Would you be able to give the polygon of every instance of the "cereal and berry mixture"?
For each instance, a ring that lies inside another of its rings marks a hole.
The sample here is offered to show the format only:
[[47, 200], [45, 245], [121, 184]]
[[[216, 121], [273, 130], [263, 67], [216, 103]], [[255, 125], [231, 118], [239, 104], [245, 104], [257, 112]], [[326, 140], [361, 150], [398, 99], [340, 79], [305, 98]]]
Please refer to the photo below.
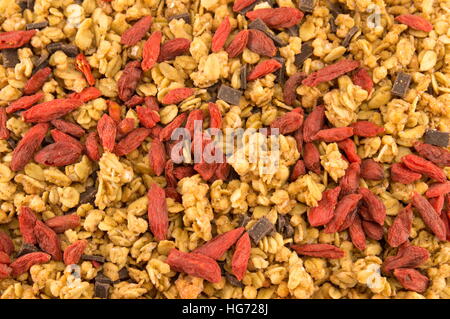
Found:
[[450, 2], [445, 0], [0, 0], [0, 295], [1, 299], [32, 298], [188, 299], [193, 298], [281, 299], [398, 298], [450, 298]]

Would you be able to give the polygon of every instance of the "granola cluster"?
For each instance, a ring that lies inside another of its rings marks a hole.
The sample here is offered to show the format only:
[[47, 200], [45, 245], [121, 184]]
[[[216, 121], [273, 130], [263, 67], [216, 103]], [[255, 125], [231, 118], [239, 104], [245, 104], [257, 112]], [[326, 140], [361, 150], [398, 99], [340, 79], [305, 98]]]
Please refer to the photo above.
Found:
[[[450, 299], [450, 2], [443, 0], [164, 0], [0, 0], [0, 295], [1, 299], [96, 298], [128, 299], [193, 298], [283, 299], [287, 298]], [[219, 139], [229, 133], [238, 135], [236, 140]], [[180, 129], [189, 136], [177, 135]]]

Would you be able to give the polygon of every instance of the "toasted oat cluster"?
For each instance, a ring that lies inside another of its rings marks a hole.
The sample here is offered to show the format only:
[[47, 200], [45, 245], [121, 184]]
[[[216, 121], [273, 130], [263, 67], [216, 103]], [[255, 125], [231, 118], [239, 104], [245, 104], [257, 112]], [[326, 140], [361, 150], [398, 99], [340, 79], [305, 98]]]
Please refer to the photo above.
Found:
[[2, 299], [95, 298], [127, 299], [190, 298], [287, 299], [450, 298], [450, 2], [441, 0], [0, 0], [0, 295]]

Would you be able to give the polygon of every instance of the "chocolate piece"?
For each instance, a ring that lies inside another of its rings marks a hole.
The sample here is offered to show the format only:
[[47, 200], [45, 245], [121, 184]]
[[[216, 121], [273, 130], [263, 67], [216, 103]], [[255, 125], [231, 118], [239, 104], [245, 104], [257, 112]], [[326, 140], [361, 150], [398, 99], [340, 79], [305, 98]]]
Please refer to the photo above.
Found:
[[58, 42], [54, 43], [49, 43], [51, 44], [47, 45], [47, 49], [51, 55], [52, 54], [59, 50], [63, 51], [67, 56], [72, 57], [76, 57], [76, 56], [79, 52], [77, 47], [75, 45], [62, 43], [63, 42]]
[[19, 63], [19, 61], [17, 49], [3, 49], [2, 51], [1, 49], [2, 60], [3, 66], [6, 68], [11, 68], [15, 67], [15, 65]]
[[10, 149], [14, 149], [16, 147], [17, 143], [14, 139], [10, 138], [8, 138], [7, 143], [8, 141], [8, 145], [12, 148]]
[[26, 25], [26, 30], [41, 29], [42, 29], [48, 26], [49, 25], [48, 21], [43, 21], [41, 22], [31, 23]]
[[241, 67], [240, 72], [240, 88], [241, 90], [245, 90], [247, 87], [247, 77], [248, 69], [247, 64], [245, 64]]
[[243, 288], [244, 286], [235, 276], [227, 272], [224, 273], [226, 274], [224, 274], [228, 282], [233, 286]]
[[186, 24], [190, 24], [191, 22], [191, 18], [189, 13], [183, 13], [181, 14], [180, 14], [172, 16], [169, 18], [169, 22], [174, 19], [182, 19], [184, 20]]
[[232, 105], [239, 105], [240, 103], [240, 97], [242, 96], [242, 92], [238, 90], [232, 88], [226, 85], [221, 85], [218, 92], [217, 97], [217, 98], [222, 100]]
[[95, 187], [91, 186], [86, 189], [85, 192], [81, 193], [80, 196], [79, 205], [93, 202], [95, 199], [95, 195], [96, 197], [97, 190]]
[[347, 47], [351, 41], [352, 39], [359, 30], [359, 28], [355, 26], [351, 28], [348, 33], [344, 39], [342, 43], [342, 46]]
[[33, 72], [37, 72], [36, 71], [45, 67], [48, 66], [48, 59], [49, 55], [47, 52], [43, 51], [40, 57], [34, 57], [33, 61], [34, 67]]
[[304, 12], [312, 13], [314, 8], [314, 0], [300, 0], [299, 3], [299, 9]]
[[263, 238], [274, 231], [274, 225], [265, 217], [263, 217], [258, 220], [248, 232], [248, 233], [250, 237], [256, 245], [262, 238]]
[[265, 2], [271, 7], [275, 6], [274, 5], [274, 1], [272, 0], [258, 0], [256, 1], [250, 5], [244, 8], [239, 11], [240, 14], [244, 15], [248, 12], [253, 10], [256, 6], [257, 5], [261, 3]]
[[436, 146], [445, 147], [449, 146], [449, 137], [450, 133], [448, 132], [443, 132], [435, 130], [426, 130], [426, 131], [424, 135], [424, 142], [428, 144], [434, 145]]
[[281, 57], [275, 57], [273, 58], [282, 64], [282, 67], [274, 73], [277, 75], [277, 82], [281, 85], [283, 85], [285, 82], [286, 78], [285, 63], [285, 59]]
[[299, 35], [299, 25], [294, 25], [294, 26], [287, 28], [287, 30], [290, 36], [298, 37]]
[[408, 74], [403, 72], [399, 72], [394, 82], [393, 86], [391, 90], [392, 94], [393, 94], [400, 97], [404, 97], [409, 88], [411, 80], [411, 76]]
[[27, 9], [27, 0], [21, 0], [17, 1], [18, 6], [20, 7], [22, 11], [26, 9]]
[[210, 100], [209, 98], [208, 102], [215, 102], [217, 98], [217, 96], [218, 90], [221, 84], [222, 83], [218, 82], [214, 84], [207, 88], [207, 92], [208, 92], [210, 96]]
[[245, 214], [241, 214], [240, 216], [239, 214], [239, 220], [238, 227], [245, 227], [248, 223], [250, 221], [250, 217], [249, 216]]
[[16, 258], [20, 257], [27, 254], [40, 251], [39, 248], [32, 244], [24, 243], [23, 243], [19, 251], [16, 256]]
[[32, 10], [30, 11], [34, 11], [34, 8], [35, 0], [27, 0], [27, 9]]
[[302, 44], [301, 51], [299, 54], [295, 55], [295, 59], [294, 63], [297, 67], [301, 67], [305, 60], [309, 58], [313, 53], [313, 48], [309, 42], [306, 42]]
[[273, 40], [276, 45], [280, 46], [284, 46], [287, 44], [277, 36], [275, 34], [262, 20], [258, 18], [251, 22], [248, 26], [249, 29], [255, 29], [260, 31], [264, 33], [270, 38]]
[[96, 281], [95, 284], [94, 289], [95, 287], [95, 297], [102, 298], [108, 298], [109, 289], [111, 285], [110, 284]]
[[280, 233], [282, 233], [286, 225], [286, 220], [285, 216], [281, 215], [278, 215], [277, 221], [276, 224], [276, 231]]
[[282, 233], [284, 238], [289, 238], [293, 236], [294, 234], [294, 230], [293, 226], [289, 223], [287, 224], [286, 224], [284, 228], [283, 233]]
[[329, 10], [333, 16], [334, 17], [335, 17], [340, 14], [346, 13], [346, 9], [338, 2], [328, 2], [329, 6]]
[[85, 261], [95, 261], [100, 263], [104, 263], [105, 261], [105, 257], [98, 255], [89, 255], [83, 254], [81, 257], [82, 260]]
[[126, 267], [124, 267], [120, 270], [119, 271], [119, 281], [125, 281], [129, 279], [130, 279], [129, 273]]
[[113, 283], [111, 279], [103, 274], [104, 273], [101, 273], [99, 274], [94, 278], [96, 283], [98, 282], [101, 283], [111, 284]]
[[329, 20], [330, 25], [330, 29], [332, 33], [336, 33], [337, 29], [336, 23], [335, 22], [335, 18], [333, 17], [332, 16]]

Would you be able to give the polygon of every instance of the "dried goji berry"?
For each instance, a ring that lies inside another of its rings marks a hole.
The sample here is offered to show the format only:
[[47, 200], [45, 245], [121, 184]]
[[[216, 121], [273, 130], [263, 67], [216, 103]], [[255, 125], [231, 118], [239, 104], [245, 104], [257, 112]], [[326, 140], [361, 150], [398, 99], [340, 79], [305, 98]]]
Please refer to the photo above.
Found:
[[420, 272], [414, 269], [406, 268], [398, 268], [393, 271], [395, 277], [405, 289], [421, 293], [425, 292], [428, 286], [429, 282], [428, 278], [420, 273]]
[[311, 143], [305, 143], [303, 153], [303, 158], [305, 166], [308, 170], [312, 171], [317, 174], [320, 174], [321, 170], [320, 154], [315, 144]]
[[22, 30], [18, 31], [14, 31], [4, 32], [0, 33], [0, 50], [6, 49], [17, 48], [21, 47], [30, 41], [32, 37], [36, 34], [37, 30], [31, 30], [25, 31]]
[[222, 163], [218, 163], [216, 166], [216, 169], [214, 173], [213, 179], [216, 180], [227, 180], [231, 170], [230, 164], [226, 163], [226, 158]]
[[305, 142], [308, 143], [313, 141], [312, 137], [319, 131], [321, 130], [324, 124], [325, 118], [325, 110], [324, 106], [320, 105], [321, 106], [316, 106], [312, 111], [306, 118], [303, 125], [303, 137]]
[[430, 185], [430, 186], [425, 194], [428, 198], [438, 197], [438, 196], [450, 193], [450, 181], [448, 181], [444, 183], [437, 183]]
[[5, 140], [9, 138], [10, 134], [6, 124], [7, 120], [7, 116], [6, 111], [4, 107], [0, 107], [0, 139], [1, 139]]
[[353, 213], [362, 197], [362, 195], [358, 194], [350, 194], [343, 197], [337, 204], [335, 210], [334, 215], [332, 219], [326, 226], [324, 230], [325, 233], [334, 233], [338, 231], [344, 224], [348, 215]]
[[231, 25], [228, 16], [223, 19], [221, 23], [215, 32], [213, 37], [212, 40], [211, 48], [212, 52], [216, 52], [220, 51], [223, 47], [231, 31]]
[[100, 157], [100, 152], [98, 140], [96, 132], [90, 132], [87, 137], [85, 143], [86, 149], [86, 153], [89, 158], [94, 161], [99, 161]]
[[110, 152], [112, 152], [115, 146], [115, 142], [117, 131], [117, 125], [113, 119], [107, 114], [103, 114], [103, 115], [100, 119], [97, 124], [97, 129], [99, 138], [104, 149]]
[[117, 123], [119, 123], [121, 120], [121, 108], [119, 104], [113, 101], [109, 100], [107, 101], [108, 109], [108, 113], [111, 118]]
[[166, 156], [164, 146], [162, 142], [158, 139], [153, 139], [153, 140], [150, 147], [149, 155], [149, 159], [150, 165], [154, 173], [158, 176], [159, 176], [163, 173], [165, 166], [166, 160]]
[[407, 241], [412, 227], [413, 217], [413, 212], [410, 205], [408, 205], [399, 212], [393, 222], [387, 233], [387, 240], [388, 244], [392, 247], [397, 247]]
[[359, 216], [355, 216], [355, 218], [352, 224], [350, 225], [349, 230], [349, 234], [352, 242], [355, 247], [360, 250], [364, 250], [366, 247], [366, 238], [364, 230], [362, 225], [362, 221], [360, 217]]
[[221, 279], [221, 270], [217, 262], [213, 259], [204, 255], [193, 253], [184, 253], [174, 248], [170, 250], [166, 263], [170, 265], [173, 270], [186, 273], [189, 275], [202, 278], [210, 282], [215, 283], [219, 282]]
[[428, 259], [429, 259], [430, 255], [427, 249], [420, 247], [411, 245], [407, 242], [406, 242], [400, 246], [397, 255], [387, 257], [384, 261], [382, 268], [383, 272], [387, 273], [391, 273], [394, 269], [403, 268], [414, 268], [419, 266], [423, 263]]
[[178, 88], [170, 90], [163, 98], [162, 101], [163, 104], [177, 104], [189, 97], [193, 95], [195, 93], [194, 89], [190, 88]]
[[215, 237], [193, 251], [193, 253], [198, 253], [209, 257], [217, 260], [221, 258], [225, 253], [239, 238], [245, 230], [245, 227], [240, 227], [233, 230], [226, 232]]
[[297, 149], [300, 155], [302, 153], [303, 147], [303, 129], [301, 126], [294, 134], [293, 136], [296, 141], [297, 145]]
[[410, 184], [418, 180], [422, 177], [422, 175], [407, 168], [404, 164], [400, 163], [394, 163], [391, 167], [391, 181], [396, 182], [404, 184]]
[[49, 101], [38, 104], [23, 112], [22, 111], [22, 116], [25, 122], [48, 122], [55, 119], [59, 118], [76, 109], [84, 103], [78, 99], [55, 99], [50, 101]]
[[318, 202], [318, 206], [310, 208], [310, 209], [307, 215], [310, 225], [315, 227], [324, 225], [330, 222], [334, 215], [334, 210], [337, 203], [341, 188], [338, 186], [333, 189], [329, 189], [322, 193], [322, 199]]
[[72, 244], [65, 249], [63, 259], [65, 264], [67, 265], [78, 264], [84, 251], [86, 248], [88, 243], [87, 240], [78, 240]]
[[359, 193], [364, 197], [362, 198], [366, 205], [369, 211], [372, 220], [382, 226], [384, 222], [386, 215], [386, 209], [384, 204], [383, 201], [369, 190], [369, 189], [362, 187], [359, 188]]
[[150, 109], [155, 111], [159, 111], [159, 105], [156, 97], [154, 96], [148, 96], [144, 98], [144, 102], [146, 107], [150, 108]]
[[350, 139], [346, 139], [341, 141], [337, 142], [339, 149], [341, 149], [345, 154], [345, 155], [349, 162], [356, 162], [360, 164], [361, 160], [357, 153], [355, 143]]
[[11, 239], [5, 232], [1, 231], [0, 232], [0, 251], [2, 251], [8, 255], [11, 255], [14, 251], [15, 250], [14, 245]]
[[118, 123], [117, 128], [117, 132], [122, 136], [124, 136], [130, 132], [135, 128], [135, 119], [133, 118], [126, 118], [124, 119]]
[[10, 264], [11, 262], [10, 258], [9, 258], [8, 254], [4, 253], [6, 252], [0, 251], [0, 264]]
[[353, 123], [349, 126], [352, 127], [354, 131], [354, 135], [365, 137], [374, 137], [384, 132], [384, 128], [377, 125], [369, 121], [360, 121]]
[[432, 145], [419, 142], [416, 142], [414, 145], [415, 150], [423, 157], [427, 159], [437, 165], [443, 167], [450, 166], [450, 152], [444, 148]]
[[156, 240], [160, 241], [167, 239], [168, 227], [168, 213], [165, 194], [164, 190], [158, 184], [154, 183], [150, 187], [147, 195], [149, 204], [148, 205], [148, 215], [149, 225], [150, 229]]
[[144, 97], [142, 97], [138, 95], [133, 95], [129, 100], [125, 102], [125, 105], [128, 107], [133, 107], [137, 105], [143, 104], [145, 100]]
[[323, 258], [338, 259], [344, 257], [345, 254], [343, 250], [335, 246], [328, 244], [304, 244], [302, 245], [291, 245], [290, 247], [294, 250], [299, 254], [314, 257]]
[[114, 153], [118, 156], [123, 156], [129, 154], [140, 146], [144, 140], [148, 137], [150, 133], [150, 129], [144, 128], [136, 128], [119, 141], [114, 149]]
[[134, 94], [139, 81], [142, 74], [142, 70], [140, 66], [141, 63], [138, 61], [134, 61], [127, 63], [118, 81], [118, 96], [122, 101], [126, 101], [130, 99]]
[[40, 90], [52, 72], [51, 68], [50, 67], [46, 67], [36, 72], [26, 83], [24, 89], [24, 94], [28, 95], [33, 94]]
[[257, 64], [247, 77], [247, 81], [251, 81], [257, 79], [266, 75], [270, 73], [272, 73], [281, 68], [282, 66], [280, 62], [274, 59], [270, 59], [264, 61]]
[[220, 129], [222, 125], [222, 116], [217, 104], [210, 102], [208, 104], [208, 108], [210, 116], [210, 128], [216, 128]]
[[46, 263], [50, 261], [51, 257], [49, 254], [42, 252], [31, 252], [33, 253], [26, 254], [18, 258], [12, 263], [11, 262], [10, 267], [12, 270], [11, 275], [16, 276], [20, 275], [28, 271], [33, 265]]
[[233, 10], [234, 12], [238, 12], [254, 3], [257, 0], [235, 0], [233, 6]]
[[91, 67], [84, 54], [80, 53], [76, 56], [75, 61], [75, 65], [78, 70], [83, 73], [89, 85], [91, 86], [95, 85], [95, 79], [92, 73], [91, 68]]
[[34, 234], [36, 238], [38, 244], [41, 249], [51, 255], [54, 260], [58, 261], [62, 260], [62, 254], [61, 250], [60, 243], [58, 236], [52, 229], [40, 221], [36, 221], [34, 229]]
[[373, 83], [372, 79], [365, 68], [359, 67], [354, 73], [352, 77], [352, 82], [365, 90], [370, 94], [373, 88]]
[[160, 47], [162, 36], [162, 32], [158, 31], [153, 32], [144, 45], [142, 55], [142, 61], [141, 66], [143, 71], [150, 70], [156, 63], [158, 59], [160, 52]]
[[363, 228], [366, 235], [370, 238], [378, 241], [379, 239], [380, 241], [383, 237], [384, 231], [383, 226], [380, 225], [374, 222], [363, 220], [362, 223]]
[[134, 45], [143, 38], [149, 29], [152, 24], [152, 17], [150, 16], [146, 16], [144, 17], [143, 17], [130, 28], [128, 29], [122, 34], [120, 42], [121, 44], [129, 46], [133, 46]]
[[20, 110], [27, 109], [34, 105], [44, 97], [44, 93], [40, 92], [30, 96], [24, 96], [17, 100], [13, 102], [6, 108], [6, 112], [9, 113], [13, 113]]
[[74, 147], [74, 144], [70, 142], [57, 142], [52, 144], [47, 145], [35, 154], [34, 159], [37, 163], [49, 166], [57, 166], [55, 167], [70, 165], [76, 163], [79, 159], [83, 151], [77, 147]]
[[12, 154], [12, 160], [11, 158], [10, 168], [14, 171], [18, 171], [23, 169], [28, 162], [32, 159], [35, 152], [42, 142], [47, 132], [49, 127], [49, 123], [39, 123], [28, 130], [19, 142]]
[[264, 56], [273, 57], [276, 55], [277, 49], [272, 39], [271, 39], [263, 32], [259, 30], [255, 29], [250, 29], [249, 32], [247, 44], [247, 48], [252, 51], [260, 55]]
[[199, 121], [200, 124], [200, 126], [203, 120], [203, 111], [199, 109], [195, 109], [197, 110], [192, 110], [189, 114], [186, 121], [185, 127], [189, 132], [191, 136], [191, 138], [194, 134], [194, 129], [195, 121]]
[[88, 87], [77, 93], [68, 94], [67, 98], [78, 99], [82, 101], [84, 103], [88, 102], [88, 101], [96, 99], [102, 96], [102, 92], [98, 89], [95, 87]]
[[182, 126], [182, 125], [186, 119], [187, 115], [186, 113], [181, 113], [183, 114], [178, 115], [174, 120], [161, 130], [159, 137], [161, 141], [165, 141], [170, 139], [172, 134], [174, 130]]
[[35, 244], [36, 242], [36, 238], [34, 232], [34, 228], [37, 221], [37, 217], [36, 216], [31, 209], [25, 206], [21, 206], [23, 207], [20, 207], [20, 212], [18, 216], [19, 228], [22, 235], [23, 239], [24, 242], [30, 244]]
[[178, 56], [183, 54], [188, 51], [189, 47], [190, 47], [191, 41], [187, 39], [183, 38], [175, 38], [168, 41], [161, 45], [159, 56], [157, 61], [162, 62], [175, 59]]
[[165, 175], [167, 183], [168, 186], [171, 187], [176, 188], [177, 184], [177, 180], [174, 174], [174, 165], [172, 160], [170, 158], [166, 163], [164, 171], [165, 171]]
[[366, 159], [362, 161], [361, 166], [361, 172], [360, 176], [365, 179], [368, 180], [374, 180], [378, 181], [384, 179], [384, 171], [383, 166], [372, 159]]
[[177, 202], [181, 202], [181, 195], [177, 192], [176, 188], [172, 187], [167, 187], [164, 189], [166, 198], [171, 198], [175, 201]]
[[296, 97], [296, 91], [297, 87], [301, 84], [302, 80], [307, 76], [304, 72], [296, 72], [288, 78], [284, 85], [283, 92], [283, 96], [284, 102], [288, 105], [293, 105], [295, 101]]
[[348, 229], [354, 222], [355, 219], [358, 215], [358, 208], [356, 208], [354, 209], [348, 213], [344, 221], [340, 227], [338, 228], [337, 232], [341, 232]]
[[5, 264], [0, 264], [0, 279], [4, 279], [9, 277], [10, 276], [12, 272], [12, 268]]
[[349, 127], [339, 127], [337, 128], [323, 129], [319, 131], [313, 136], [312, 137], [313, 140], [319, 140], [327, 142], [336, 142], [341, 141], [350, 137], [353, 136], [353, 128]]
[[315, 86], [323, 82], [331, 81], [331, 80], [335, 79], [340, 76], [357, 68], [360, 66], [360, 62], [351, 60], [343, 59], [336, 63], [325, 67], [311, 74], [306, 78], [301, 83], [307, 86]]
[[444, 224], [440, 218], [438, 213], [434, 209], [427, 199], [415, 192], [412, 198], [412, 205], [416, 208], [424, 222], [428, 227], [435, 235], [439, 240], [446, 241], [446, 229]]
[[410, 27], [416, 30], [428, 32], [430, 32], [433, 30], [433, 26], [429, 21], [424, 18], [420, 16], [409, 14], [403, 14], [396, 17], [395, 18], [396, 21], [409, 26]]
[[437, 181], [442, 183], [446, 181], [446, 176], [443, 170], [431, 162], [423, 158], [413, 154], [408, 154], [401, 158], [402, 163], [408, 168], [413, 171], [427, 176]]
[[82, 128], [77, 124], [73, 123], [60, 119], [56, 119], [51, 121], [51, 124], [57, 128], [58, 130], [71, 135], [73, 136], [80, 137], [84, 135], [85, 133], [84, 129]]
[[249, 235], [246, 231], [237, 242], [232, 258], [231, 266], [233, 275], [239, 280], [243, 279], [247, 269], [248, 263], [251, 253], [251, 244]]
[[237, 56], [242, 53], [247, 45], [249, 36], [249, 31], [247, 30], [241, 30], [240, 32], [236, 34], [236, 35], [226, 49], [226, 51], [228, 54], [229, 58], [233, 58]]
[[173, 169], [173, 175], [174, 175], [176, 179], [180, 180], [186, 177], [189, 177], [195, 175], [195, 171], [192, 166], [178, 166]]
[[217, 167], [217, 163], [207, 163], [202, 161], [201, 163], [196, 163], [194, 166], [194, 170], [198, 172], [202, 178], [206, 181], [210, 180], [213, 177]]
[[306, 171], [304, 162], [302, 160], [298, 160], [294, 166], [292, 170], [292, 172], [290, 176], [290, 181], [294, 181], [298, 179], [297, 178], [307, 173], [306, 172]]
[[298, 112], [291, 111], [276, 119], [269, 125], [271, 129], [275, 128], [279, 129], [279, 134], [283, 134], [283, 135], [291, 133], [299, 129], [302, 125], [304, 116]]
[[298, 24], [304, 16], [303, 12], [295, 8], [285, 7], [278, 8], [267, 8], [254, 10], [246, 13], [246, 17], [253, 21], [259, 18], [270, 28], [288, 28]]
[[158, 112], [147, 107], [141, 106], [136, 106], [136, 111], [139, 121], [144, 127], [149, 128], [153, 128], [160, 120], [160, 116]]
[[440, 196], [429, 199], [429, 201], [432, 206], [438, 214], [439, 215], [441, 215], [442, 211], [442, 210], [444, 207], [445, 200], [445, 196], [443, 195], [438, 195]]
[[360, 164], [356, 162], [350, 164], [348, 168], [346, 170], [345, 174], [340, 180], [339, 184], [341, 188], [341, 195], [344, 196], [348, 194], [355, 193], [357, 190], [359, 186], [360, 172]]
[[45, 224], [55, 231], [57, 233], [62, 233], [69, 229], [72, 229], [77, 227], [80, 226], [80, 218], [77, 214], [73, 213], [74, 214], [70, 214], [59, 216], [54, 217], [49, 219], [45, 221]]

